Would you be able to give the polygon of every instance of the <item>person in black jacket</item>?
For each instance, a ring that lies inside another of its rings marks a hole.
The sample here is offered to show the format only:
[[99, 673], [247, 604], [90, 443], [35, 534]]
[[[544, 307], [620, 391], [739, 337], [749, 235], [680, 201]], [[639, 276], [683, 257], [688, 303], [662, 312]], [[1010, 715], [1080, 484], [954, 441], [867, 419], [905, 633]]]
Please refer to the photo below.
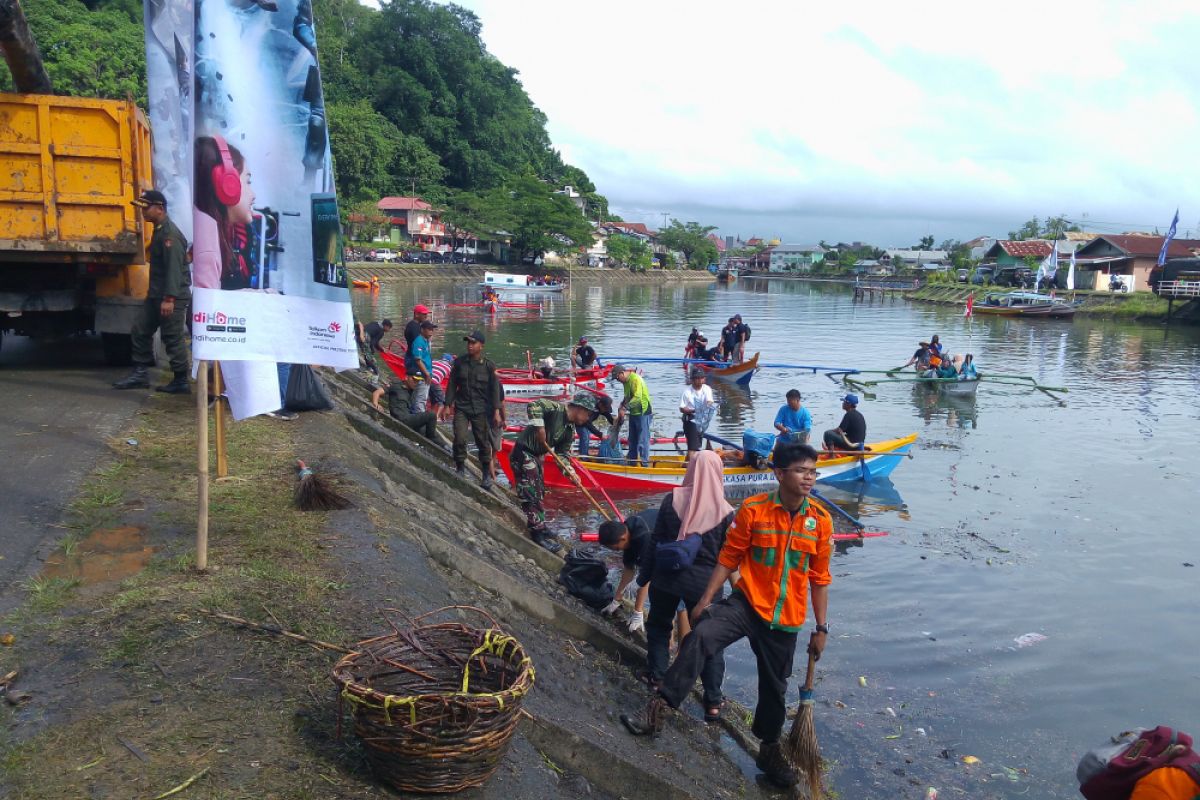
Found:
[[[646, 622], [647, 648], [647, 681], [652, 687], [660, 682], [668, 667], [669, 648], [676, 611], [681, 601], [689, 613], [702, 596], [716, 564], [727, 530], [735, 515], [735, 509], [724, 500], [721, 458], [711, 451], [701, 451], [690, 461], [684, 485], [663, 497], [649, 544], [642, 556], [636, 582], [639, 587], [649, 586], [649, 616]], [[702, 536], [701, 546], [690, 568], [670, 573], [656, 567], [655, 550], [661, 545], [678, 540], [681, 531]], [[714, 653], [704, 666], [701, 675], [704, 692], [704, 717], [707, 722], [718, 721], [723, 701], [722, 685], [725, 669], [724, 650]]]

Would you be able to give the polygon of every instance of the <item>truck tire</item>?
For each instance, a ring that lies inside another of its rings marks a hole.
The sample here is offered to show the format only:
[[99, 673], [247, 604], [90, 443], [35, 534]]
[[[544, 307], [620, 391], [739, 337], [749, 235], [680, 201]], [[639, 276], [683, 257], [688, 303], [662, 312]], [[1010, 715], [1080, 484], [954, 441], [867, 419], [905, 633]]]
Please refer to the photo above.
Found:
[[130, 334], [102, 333], [101, 337], [105, 361], [109, 366], [128, 366], [132, 361], [132, 340]]

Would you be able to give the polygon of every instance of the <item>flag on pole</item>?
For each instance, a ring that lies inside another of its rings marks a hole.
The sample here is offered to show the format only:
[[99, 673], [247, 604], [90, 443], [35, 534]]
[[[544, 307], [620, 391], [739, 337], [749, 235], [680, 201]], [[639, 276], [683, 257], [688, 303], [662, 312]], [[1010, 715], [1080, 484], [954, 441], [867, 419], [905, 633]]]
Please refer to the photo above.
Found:
[[1167, 234], [1163, 242], [1157, 261], [1157, 266], [1163, 266], [1167, 258], [1168, 246], [1175, 236], [1179, 219], [1179, 212], [1177, 208]]
[[1075, 287], [1075, 278], [1076, 258], [1075, 251], [1072, 250], [1070, 258], [1069, 269], [1066, 287], [1068, 291], [1074, 291]]
[[973, 301], [974, 297], [972, 292], [968, 297], [966, 301], [966, 306], [964, 314], [964, 317], [968, 318], [972, 317], [973, 313]]
[[1058, 256], [1057, 241], [1051, 243], [1051, 252], [1049, 258], [1049, 278], [1053, 281], [1056, 276], [1058, 265]]

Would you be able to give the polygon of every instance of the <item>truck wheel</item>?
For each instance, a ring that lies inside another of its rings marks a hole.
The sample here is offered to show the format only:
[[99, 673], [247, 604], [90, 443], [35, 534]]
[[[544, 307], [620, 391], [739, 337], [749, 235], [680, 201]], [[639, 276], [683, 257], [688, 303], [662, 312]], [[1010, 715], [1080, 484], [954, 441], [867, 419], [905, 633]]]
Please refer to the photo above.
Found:
[[132, 340], [130, 334], [101, 333], [104, 357], [107, 364], [111, 366], [128, 366], [132, 361]]

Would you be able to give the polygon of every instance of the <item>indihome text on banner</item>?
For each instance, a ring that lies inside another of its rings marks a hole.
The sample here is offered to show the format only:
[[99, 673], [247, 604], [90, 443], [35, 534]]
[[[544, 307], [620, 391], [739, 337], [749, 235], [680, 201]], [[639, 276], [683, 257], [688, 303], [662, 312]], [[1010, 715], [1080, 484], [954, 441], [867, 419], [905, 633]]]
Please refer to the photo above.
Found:
[[195, 0], [196, 14], [194, 179], [192, 348], [196, 359], [321, 364], [344, 369], [358, 365], [342, 250], [310, 0], [277, 0], [271, 3], [233, 3], [228, 0]]

